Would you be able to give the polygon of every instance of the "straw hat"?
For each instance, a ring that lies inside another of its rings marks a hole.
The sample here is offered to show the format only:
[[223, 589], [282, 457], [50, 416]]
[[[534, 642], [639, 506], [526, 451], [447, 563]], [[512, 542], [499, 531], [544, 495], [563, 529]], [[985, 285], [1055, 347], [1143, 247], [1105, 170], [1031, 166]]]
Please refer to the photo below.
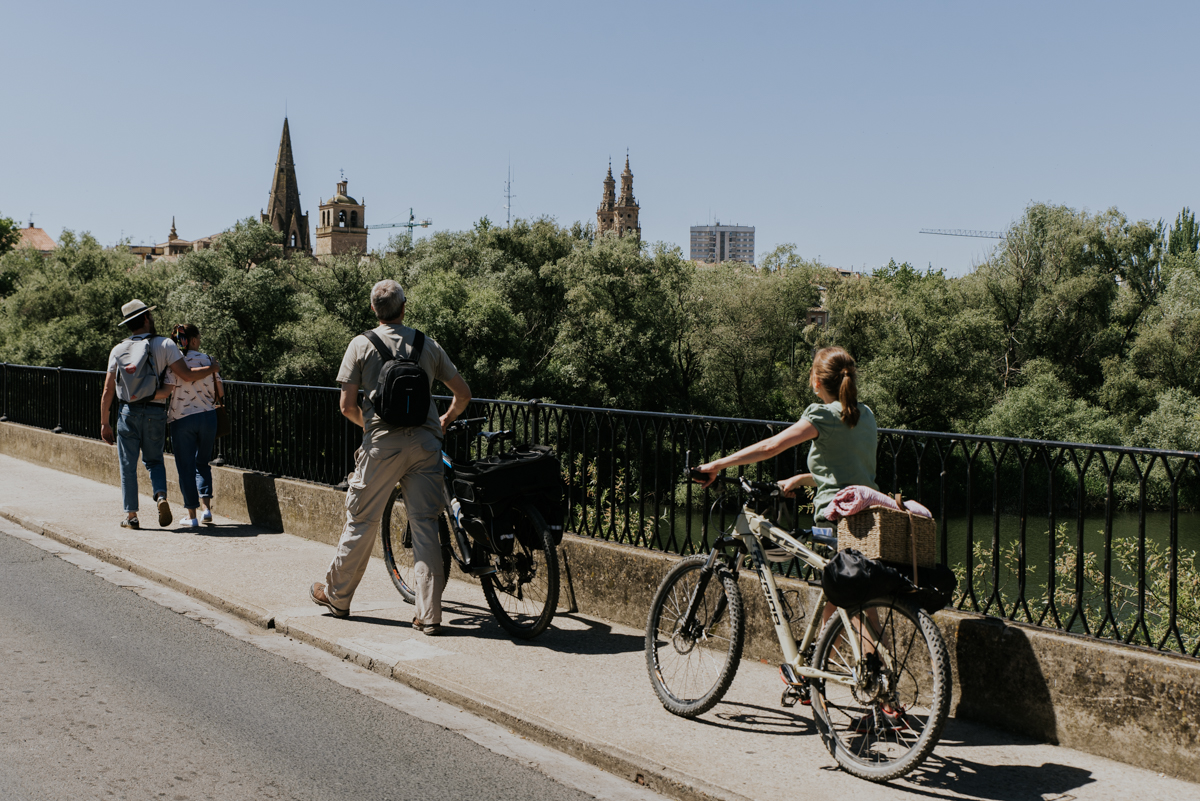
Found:
[[135, 299], [122, 306], [121, 311], [124, 318], [121, 322], [122, 325], [136, 317], [147, 312], [153, 311], [157, 306], [151, 307], [147, 307], [142, 300]]

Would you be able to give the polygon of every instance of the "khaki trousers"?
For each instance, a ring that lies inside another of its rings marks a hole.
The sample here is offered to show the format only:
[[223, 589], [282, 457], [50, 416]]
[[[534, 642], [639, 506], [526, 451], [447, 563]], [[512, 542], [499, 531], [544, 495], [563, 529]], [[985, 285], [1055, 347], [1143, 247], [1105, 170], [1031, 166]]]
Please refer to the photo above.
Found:
[[415, 568], [416, 619], [427, 624], [441, 624], [441, 598], [445, 583], [437, 517], [445, 505], [439, 440], [429, 431], [418, 428], [399, 432], [368, 450], [360, 448], [356, 454], [356, 468], [349, 477], [346, 498], [346, 520], [337, 549], [326, 576], [326, 596], [335, 607], [348, 610], [353, 595], [367, 568], [386, 504], [394, 487], [400, 485], [411, 530]]

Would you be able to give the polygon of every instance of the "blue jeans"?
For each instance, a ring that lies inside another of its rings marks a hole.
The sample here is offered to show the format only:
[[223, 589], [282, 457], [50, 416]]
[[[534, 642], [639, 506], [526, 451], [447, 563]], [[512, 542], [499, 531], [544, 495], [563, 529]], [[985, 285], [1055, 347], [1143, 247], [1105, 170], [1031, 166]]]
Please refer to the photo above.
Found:
[[166, 495], [167, 485], [163, 455], [167, 424], [167, 410], [165, 406], [144, 404], [120, 404], [116, 432], [124, 510], [128, 512], [138, 512], [138, 489], [136, 463], [140, 451], [141, 458], [150, 476], [154, 496]]
[[179, 482], [185, 508], [194, 509], [199, 508], [199, 498], [212, 499], [212, 475], [210, 461], [217, 428], [217, 414], [215, 410], [191, 414], [170, 423], [173, 451], [179, 476]]

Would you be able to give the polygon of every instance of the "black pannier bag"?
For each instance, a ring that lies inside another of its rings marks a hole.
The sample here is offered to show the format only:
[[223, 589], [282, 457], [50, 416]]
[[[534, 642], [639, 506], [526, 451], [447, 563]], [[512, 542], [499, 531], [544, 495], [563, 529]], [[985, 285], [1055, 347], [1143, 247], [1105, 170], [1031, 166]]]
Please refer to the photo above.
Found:
[[513, 551], [514, 540], [512, 507], [509, 502], [494, 504], [461, 504], [460, 523], [473, 539], [488, 543], [493, 551], [501, 555], [510, 555]]
[[[487, 529], [491, 545], [500, 553], [511, 553], [513, 528], [510, 513], [511, 505], [517, 501], [528, 501], [537, 508], [554, 534], [556, 543], [561, 541], [563, 521], [562, 505], [563, 485], [559, 460], [550, 446], [520, 445], [512, 451], [467, 464], [455, 464], [454, 492], [468, 515], [480, 521], [482, 526], [468, 526], [468, 531]], [[517, 533], [528, 547], [541, 547], [540, 542], [525, 542], [529, 535], [519, 527]], [[506, 540], [494, 535], [497, 531], [507, 535]]]
[[875, 598], [890, 597], [908, 589], [908, 583], [897, 570], [877, 560], [869, 559], [856, 549], [848, 548], [837, 553], [824, 567], [822, 573], [822, 588], [828, 601], [841, 608], [854, 608]]
[[843, 608], [853, 608], [876, 598], [897, 597], [906, 598], [931, 614], [945, 607], [952, 599], [956, 584], [955, 576], [949, 568], [941, 564], [928, 568], [919, 568], [917, 586], [911, 581], [911, 567], [869, 559], [855, 549], [847, 548], [837, 553], [826, 565], [822, 573], [822, 588], [828, 600], [836, 606]]

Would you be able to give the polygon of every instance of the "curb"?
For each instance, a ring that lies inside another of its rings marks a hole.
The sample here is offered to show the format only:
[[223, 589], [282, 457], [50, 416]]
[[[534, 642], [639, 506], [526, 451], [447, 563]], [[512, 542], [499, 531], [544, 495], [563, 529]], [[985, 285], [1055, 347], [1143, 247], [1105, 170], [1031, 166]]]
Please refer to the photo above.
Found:
[[269, 611], [251, 604], [233, 602], [202, 589], [173, 574], [147, 567], [104, 548], [94, 546], [46, 522], [17, 515], [0, 508], [0, 517], [35, 533], [193, 597], [254, 624], [316, 647], [368, 670], [406, 685], [435, 699], [448, 703], [503, 726], [528, 739], [550, 747], [658, 793], [685, 801], [753, 801], [746, 796], [713, 785], [615, 746], [586, 740], [549, 722], [521, 713], [498, 700], [482, 696], [456, 684], [434, 681], [378, 660], [304, 629], [298, 622], [304, 618], [277, 618]]

